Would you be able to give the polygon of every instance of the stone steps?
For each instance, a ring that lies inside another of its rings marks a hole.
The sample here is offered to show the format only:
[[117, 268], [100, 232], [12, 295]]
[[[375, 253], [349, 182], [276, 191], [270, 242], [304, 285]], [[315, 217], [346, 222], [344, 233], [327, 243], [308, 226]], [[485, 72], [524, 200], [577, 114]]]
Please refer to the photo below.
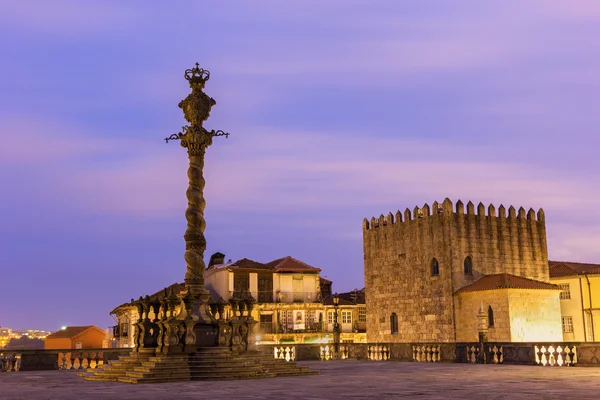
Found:
[[131, 353], [98, 368], [79, 373], [85, 380], [104, 381], [116, 381], [126, 383], [150, 383], [197, 380], [229, 380], [265, 378], [280, 376], [318, 375], [318, 371], [312, 371], [305, 367], [298, 367], [296, 363], [270, 357], [259, 352], [235, 353], [228, 348], [216, 348], [201, 348], [195, 353], [189, 355], [185, 354], [154, 354], [148, 350], [142, 353]]

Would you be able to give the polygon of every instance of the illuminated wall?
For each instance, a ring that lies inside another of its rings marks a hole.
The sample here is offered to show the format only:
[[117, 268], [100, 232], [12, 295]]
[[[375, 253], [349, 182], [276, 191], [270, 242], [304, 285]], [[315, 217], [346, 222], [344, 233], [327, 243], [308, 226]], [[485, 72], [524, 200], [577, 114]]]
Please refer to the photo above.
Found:
[[508, 298], [510, 313], [511, 337], [511, 342], [543, 342], [562, 341], [563, 337], [562, 333], [561, 312], [559, 296], [560, 290], [536, 290], [514, 289], [507, 289]]
[[491, 290], [459, 293], [456, 297], [456, 342], [478, 342], [478, 326], [479, 322], [477, 316], [483, 304], [483, 309], [487, 316], [490, 305], [493, 311], [494, 319], [493, 327], [488, 328], [487, 337], [489, 341], [506, 342], [510, 342], [511, 338], [509, 302], [505, 288], [500, 290]]
[[564, 293], [560, 301], [561, 311], [562, 318], [569, 318], [572, 322], [572, 332], [564, 332], [564, 341], [577, 341], [581, 342], [590, 341], [600, 341], [600, 305], [600, 276], [596, 275], [574, 275], [555, 278], [551, 278], [551, 283], [559, 285], [568, 285], [568, 292]]
[[563, 341], [559, 290], [511, 289], [497, 289], [472, 292], [458, 293], [456, 300], [456, 322], [457, 342], [478, 342], [478, 322], [477, 315], [482, 305], [487, 318], [489, 306], [492, 307], [494, 320], [492, 326], [488, 327], [487, 340], [501, 342], [538, 342]]

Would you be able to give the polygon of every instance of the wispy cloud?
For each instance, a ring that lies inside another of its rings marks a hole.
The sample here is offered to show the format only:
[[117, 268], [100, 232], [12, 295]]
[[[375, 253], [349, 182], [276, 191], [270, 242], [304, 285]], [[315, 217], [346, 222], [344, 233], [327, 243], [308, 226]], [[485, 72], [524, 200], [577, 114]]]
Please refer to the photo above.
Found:
[[138, 7], [133, 2], [127, 3], [106, 1], [82, 2], [75, 0], [55, 0], [51, 2], [40, 0], [28, 0], [3, 4], [0, 20], [5, 27], [13, 27], [21, 30], [25, 25], [30, 33], [74, 38], [80, 35], [107, 35], [116, 36], [121, 35], [127, 30], [135, 29], [133, 22], [142, 20], [148, 13], [147, 7]]

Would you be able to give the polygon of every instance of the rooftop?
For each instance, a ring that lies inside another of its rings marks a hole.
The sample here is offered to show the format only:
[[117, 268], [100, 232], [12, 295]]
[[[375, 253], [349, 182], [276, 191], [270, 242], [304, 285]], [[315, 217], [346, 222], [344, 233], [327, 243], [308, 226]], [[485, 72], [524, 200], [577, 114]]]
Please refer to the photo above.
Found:
[[574, 276], [578, 275], [593, 274], [600, 274], [600, 264], [582, 263], [575, 262], [553, 261], [549, 261], [550, 277]]
[[287, 256], [282, 258], [272, 261], [266, 264], [268, 266], [273, 267], [276, 271], [281, 272], [320, 272], [321, 269], [311, 266], [290, 256]]
[[559, 286], [543, 282], [506, 273], [502, 274], [497, 274], [487, 275], [469, 285], [463, 287], [456, 291], [456, 293], [490, 290], [505, 289], [529, 289], [552, 290], [559, 290]]
[[309, 272], [316, 273], [321, 271], [321, 269], [311, 266], [290, 256], [286, 256], [267, 263], [262, 263], [250, 259], [244, 258], [240, 260], [223, 264], [217, 264], [210, 267], [210, 268], [221, 269], [250, 269], [269, 270], [275, 272]]
[[88, 326], [70, 326], [55, 332], [47, 336], [46, 339], [72, 338], [77, 336], [88, 329], [93, 327], [93, 325]]
[[[350, 305], [362, 305], [366, 304], [365, 301], [365, 293], [364, 289], [342, 293], [338, 293], [339, 301], [339, 306]], [[328, 296], [323, 299], [323, 304], [328, 305], [334, 305], [333, 300], [333, 296]]]

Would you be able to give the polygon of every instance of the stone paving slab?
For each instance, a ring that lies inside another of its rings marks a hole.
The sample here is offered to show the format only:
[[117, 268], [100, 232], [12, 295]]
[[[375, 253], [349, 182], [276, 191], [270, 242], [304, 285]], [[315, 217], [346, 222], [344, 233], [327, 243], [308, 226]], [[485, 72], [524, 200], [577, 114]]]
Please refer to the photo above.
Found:
[[53, 371], [0, 373], [0, 400], [8, 400], [133, 399], [325, 399], [414, 399], [568, 399], [600, 399], [600, 368], [578, 368], [496, 365], [438, 364], [395, 362], [346, 361], [304, 362], [297, 363], [321, 371], [320, 375], [272, 378], [255, 380], [179, 382], [174, 383], [134, 385], [117, 383], [84, 381], [72, 371]]

